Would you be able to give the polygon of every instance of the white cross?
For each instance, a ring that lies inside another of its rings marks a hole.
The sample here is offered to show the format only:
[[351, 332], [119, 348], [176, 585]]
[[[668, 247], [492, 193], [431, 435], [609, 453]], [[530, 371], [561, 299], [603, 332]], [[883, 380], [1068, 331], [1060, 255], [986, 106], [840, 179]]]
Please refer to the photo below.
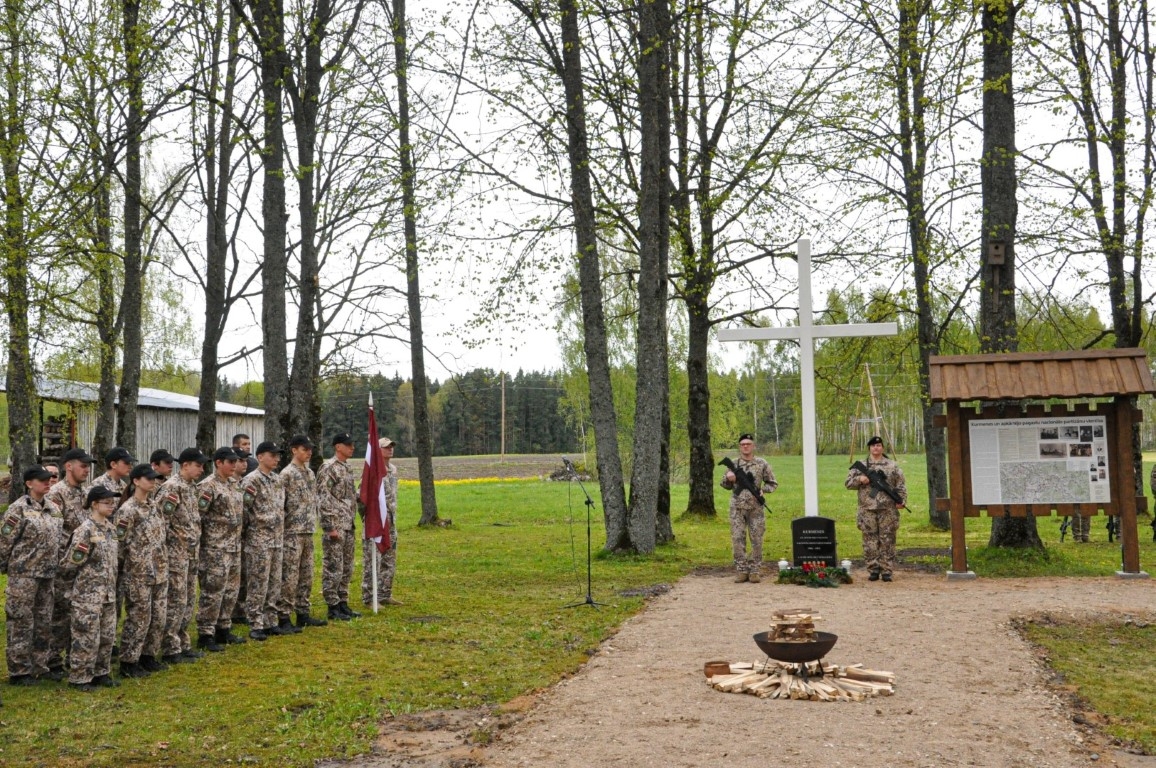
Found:
[[803, 449], [805, 515], [819, 516], [817, 485], [817, 446], [815, 417], [814, 342], [816, 338], [897, 335], [897, 323], [814, 325], [811, 295], [810, 239], [800, 239], [798, 245], [799, 323], [797, 327], [722, 329], [718, 333], [720, 341], [754, 341], [796, 339], [800, 344], [800, 381], [802, 401]]

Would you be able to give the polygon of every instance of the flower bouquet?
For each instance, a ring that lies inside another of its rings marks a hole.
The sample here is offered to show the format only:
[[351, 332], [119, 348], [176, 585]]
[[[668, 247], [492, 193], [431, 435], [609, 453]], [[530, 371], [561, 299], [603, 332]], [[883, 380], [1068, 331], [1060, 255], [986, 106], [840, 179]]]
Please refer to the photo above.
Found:
[[833, 566], [827, 566], [821, 563], [804, 562], [800, 568], [792, 568], [780, 570], [776, 583], [805, 585], [811, 587], [834, 587], [852, 582], [850, 574], [841, 567]]

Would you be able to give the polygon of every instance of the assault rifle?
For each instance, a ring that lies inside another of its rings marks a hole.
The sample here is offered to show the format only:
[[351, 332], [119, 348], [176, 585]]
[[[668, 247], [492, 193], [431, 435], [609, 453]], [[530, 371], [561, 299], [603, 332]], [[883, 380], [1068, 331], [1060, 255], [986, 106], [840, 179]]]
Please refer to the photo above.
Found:
[[1071, 527], [1072, 524], [1070, 516], [1066, 516], [1061, 520], [1060, 529], [1061, 543], [1063, 543], [1066, 535]]
[[752, 475], [748, 471], [738, 468], [732, 460], [728, 457], [724, 457], [719, 463], [720, 466], [725, 466], [735, 475], [737, 488], [738, 493], [745, 489], [751, 494], [761, 506], [766, 507], [765, 498], [759, 490]]
[[884, 493], [888, 496], [895, 502], [897, 506], [905, 506], [904, 502], [900, 494], [891, 487], [887, 481], [884, 473], [880, 470], [873, 470], [868, 467], [861, 461], [856, 461], [850, 468], [855, 469], [869, 478], [871, 486]]

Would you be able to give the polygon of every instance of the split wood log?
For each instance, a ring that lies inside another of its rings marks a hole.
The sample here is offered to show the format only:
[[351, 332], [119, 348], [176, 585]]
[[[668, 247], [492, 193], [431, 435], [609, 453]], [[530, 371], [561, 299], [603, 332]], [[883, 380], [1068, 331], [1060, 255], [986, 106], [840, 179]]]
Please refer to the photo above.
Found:
[[818, 670], [812, 665], [805, 676], [799, 665], [769, 660], [763, 663], [737, 662], [730, 665], [737, 674], [719, 675], [709, 678], [709, 683], [719, 691], [734, 693], [746, 693], [765, 698], [820, 701], [862, 701], [870, 697], [891, 695], [894, 691], [894, 674], [886, 671], [867, 669], [861, 664], [850, 665], [822, 664], [823, 677], [817, 677]]

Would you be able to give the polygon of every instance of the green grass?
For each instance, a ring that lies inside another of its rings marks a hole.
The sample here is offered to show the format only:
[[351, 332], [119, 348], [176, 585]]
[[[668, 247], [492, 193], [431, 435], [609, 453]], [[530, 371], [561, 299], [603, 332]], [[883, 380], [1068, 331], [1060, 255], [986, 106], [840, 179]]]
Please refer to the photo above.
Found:
[[1151, 649], [1156, 641], [1156, 627], [1119, 623], [1070, 623], [1034, 622], [1023, 625], [1027, 639], [1046, 648], [1050, 664], [1088, 705], [1106, 718], [1101, 727], [1110, 735], [1125, 742], [1134, 742], [1147, 754], [1156, 754], [1156, 699], [1150, 679]]
[[[688, 488], [673, 487], [675, 541], [648, 558], [599, 554], [604, 539], [601, 506], [594, 511], [594, 598], [611, 607], [566, 609], [585, 596], [585, 507], [576, 485], [529, 481], [439, 484], [440, 515], [454, 519], [450, 529], [417, 529], [418, 489], [407, 483], [400, 490], [401, 527], [396, 595], [407, 604], [352, 623], [308, 630], [300, 635], [241, 646], [144, 680], [126, 680], [120, 688], [83, 695], [49, 682], [32, 688], [2, 687], [4, 706], [0, 714], [0, 764], [125, 766], [129, 765], [218, 766], [227, 761], [306, 765], [319, 758], [347, 756], [369, 751], [382, 714], [499, 703], [553, 683], [582, 664], [590, 651], [644, 605], [642, 599], [619, 596], [622, 590], [672, 582], [698, 567], [729, 567], [730, 551], [725, 490], [717, 489], [718, 517], [682, 519]], [[1020, 552], [993, 554], [985, 551], [988, 520], [967, 521], [972, 567], [981, 575], [1111, 575], [1119, 565], [1119, 548], [1106, 543], [1102, 522], [1093, 526], [1094, 544], [1059, 544], [1055, 519], [1039, 520], [1048, 548], [1046, 558]], [[771, 461], [782, 486], [770, 497], [765, 559], [790, 558], [789, 520], [803, 513], [800, 457], [776, 457]], [[841, 557], [860, 558], [861, 548], [855, 524], [855, 494], [842, 488], [848, 462], [839, 456], [820, 458], [820, 511], [835, 519]], [[898, 546], [946, 551], [950, 537], [927, 526], [922, 457], [902, 457], [913, 502], [921, 511], [903, 513]], [[1152, 571], [1155, 551], [1149, 536], [1142, 536], [1141, 561]], [[932, 567], [947, 568], [947, 555], [923, 558]], [[313, 605], [322, 607], [318, 566]]]

